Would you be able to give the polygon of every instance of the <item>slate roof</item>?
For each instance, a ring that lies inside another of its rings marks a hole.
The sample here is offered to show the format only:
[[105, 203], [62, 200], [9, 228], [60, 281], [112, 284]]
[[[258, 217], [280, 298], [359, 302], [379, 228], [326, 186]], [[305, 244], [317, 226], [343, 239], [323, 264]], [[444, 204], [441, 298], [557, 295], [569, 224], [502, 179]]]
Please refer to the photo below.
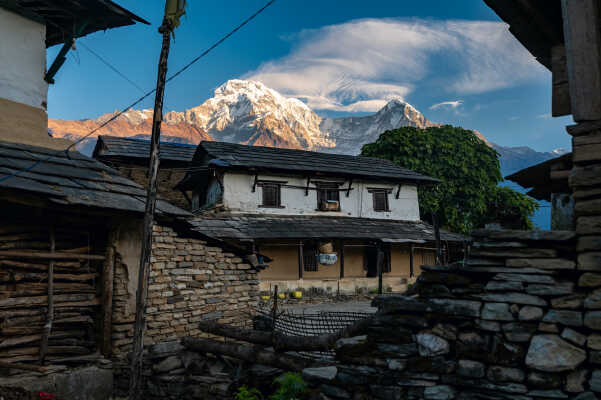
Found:
[[[106, 159], [119, 157], [128, 158], [134, 158], [144, 160], [148, 160], [150, 156], [151, 141], [147, 140], [131, 138], [125, 138], [102, 135], [98, 138], [93, 154], [93, 158]], [[197, 146], [195, 145], [174, 143], [160, 142], [160, 156], [161, 160], [166, 160], [186, 162], [191, 161], [195, 153]]]
[[[10, 143], [0, 141], [0, 190], [10, 189], [32, 193], [58, 205], [83, 206], [130, 212], [144, 212], [146, 192], [143, 187], [119, 175], [117, 171], [92, 158], [84, 156], [77, 152], [69, 152], [69, 158], [61, 151], [27, 145]], [[189, 216], [189, 213], [162, 200], [158, 200], [156, 209], [159, 216]], [[44, 160], [50, 156], [53, 158], [40, 163], [29, 169], [37, 161]], [[8, 179], [2, 180], [7, 176], [18, 172], [19, 174]]]
[[[273, 216], [245, 214], [241, 215], [205, 215], [187, 221], [192, 225], [193, 229], [209, 237], [219, 239], [233, 239], [243, 241], [266, 239], [352, 239], [373, 240], [377, 239], [391, 243], [399, 243], [408, 242], [421, 243], [435, 240], [433, 227], [425, 223], [421, 222], [344, 217], [294, 216]], [[464, 236], [441, 230], [441, 239], [455, 242], [467, 240]]]
[[[66, 41], [69, 33], [77, 37], [81, 37], [97, 31], [129, 25], [139, 22], [149, 25], [149, 22], [134, 14], [110, 0], [46, 0], [42, 1], [20, 0], [0, 0], [0, 7], [4, 7], [25, 17], [46, 24], [46, 46], [49, 47]], [[75, 27], [81, 24], [86, 21], [85, 28], [79, 34], [75, 34]]]
[[571, 193], [569, 185], [568, 178], [560, 179], [551, 179], [551, 173], [554, 169], [567, 171], [572, 169], [572, 152], [563, 155], [523, 169], [505, 177], [505, 179], [515, 182], [525, 188], [533, 188], [525, 194], [537, 199], [551, 201], [551, 194], [556, 193]]
[[435, 183], [440, 181], [432, 177], [426, 176], [396, 165], [390, 161], [376, 158], [279, 148], [243, 145], [230, 143], [201, 141], [192, 164], [200, 163], [208, 153], [210, 160], [207, 165], [228, 168], [253, 169], [297, 173], [320, 173], [359, 177], [373, 179], [382, 179], [398, 181], [412, 181], [422, 183]]

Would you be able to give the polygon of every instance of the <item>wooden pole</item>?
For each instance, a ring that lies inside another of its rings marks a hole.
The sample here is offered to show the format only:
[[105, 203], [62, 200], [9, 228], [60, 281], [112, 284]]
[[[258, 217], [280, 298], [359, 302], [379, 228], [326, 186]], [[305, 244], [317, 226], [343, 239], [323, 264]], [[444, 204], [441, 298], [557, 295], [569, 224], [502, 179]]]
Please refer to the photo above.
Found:
[[298, 255], [298, 273], [299, 279], [303, 279], [304, 262], [303, 245], [303, 241], [299, 242]]
[[138, 275], [138, 285], [136, 295], [136, 306], [134, 332], [131, 366], [130, 389], [129, 396], [130, 400], [140, 400], [142, 389], [141, 381], [143, 345], [143, 341], [145, 326], [145, 315], [150, 268], [149, 263], [152, 244], [152, 237], [157, 189], [157, 179], [160, 160], [159, 153], [160, 133], [163, 110], [163, 101], [171, 32], [173, 28], [165, 18], [159, 30], [163, 37], [158, 69], [157, 85], [155, 99], [152, 130], [149, 178], [144, 219], [142, 247]]
[[436, 257], [436, 264], [441, 266], [442, 262], [442, 251], [441, 247], [440, 228], [439, 218], [436, 212], [432, 216], [435, 233], [435, 237]]
[[410, 277], [414, 277], [415, 274], [414, 269], [414, 244], [412, 243], [410, 243]]
[[[48, 282], [47, 286], [48, 296], [48, 308], [46, 321], [42, 335], [40, 347], [40, 364], [44, 364], [46, 355], [48, 350], [48, 342], [54, 320], [54, 271], [55, 261], [50, 259], [48, 270]], [[56, 245], [55, 240], [55, 232], [54, 227], [50, 227], [50, 252], [54, 254]]]
[[103, 286], [103, 323], [102, 346], [102, 353], [106, 358], [110, 357], [112, 349], [112, 316], [113, 294], [113, 286], [115, 262], [115, 252], [116, 242], [118, 238], [118, 229], [113, 227], [108, 236], [106, 251], [106, 259], [103, 268], [102, 276]]
[[384, 255], [383, 253], [381, 244], [377, 244], [377, 264], [378, 286], [378, 294], [382, 294], [383, 292], [383, 269]]
[[345, 274], [344, 267], [345, 267], [344, 264], [344, 241], [340, 240], [339, 242], [340, 254], [340, 279], [343, 279]]

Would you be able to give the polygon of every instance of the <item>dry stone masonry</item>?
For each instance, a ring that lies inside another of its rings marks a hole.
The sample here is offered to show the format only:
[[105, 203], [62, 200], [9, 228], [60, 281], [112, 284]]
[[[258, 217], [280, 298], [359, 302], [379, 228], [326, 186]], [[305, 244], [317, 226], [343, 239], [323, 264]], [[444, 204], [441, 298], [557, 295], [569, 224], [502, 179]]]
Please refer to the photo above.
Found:
[[344, 363], [329, 369], [308, 371], [303, 375], [330, 398], [356, 398], [399, 399], [410, 398], [439, 399], [596, 399], [601, 392], [601, 273], [577, 268], [576, 255], [577, 236], [572, 232], [529, 232], [501, 231], [475, 231], [472, 253], [465, 265], [424, 267], [418, 284], [416, 297], [386, 296], [374, 300], [381, 313], [363, 337], [338, 341], [337, 358]]
[[[228, 253], [217, 247], [211, 247], [201, 240], [190, 238], [179, 237], [173, 229], [154, 225], [147, 313], [147, 329], [145, 335], [145, 345], [153, 344], [185, 337], [197, 337], [202, 335], [197, 323], [202, 320], [215, 320], [221, 323], [235, 325], [246, 324], [249, 318], [249, 310], [258, 304], [258, 279], [256, 271], [235, 254]], [[134, 310], [131, 299], [135, 299], [135, 291], [128, 290], [131, 277], [126, 266], [117, 262], [114, 285], [113, 328], [113, 354], [119, 358], [125, 357], [132, 347], [133, 335]]]

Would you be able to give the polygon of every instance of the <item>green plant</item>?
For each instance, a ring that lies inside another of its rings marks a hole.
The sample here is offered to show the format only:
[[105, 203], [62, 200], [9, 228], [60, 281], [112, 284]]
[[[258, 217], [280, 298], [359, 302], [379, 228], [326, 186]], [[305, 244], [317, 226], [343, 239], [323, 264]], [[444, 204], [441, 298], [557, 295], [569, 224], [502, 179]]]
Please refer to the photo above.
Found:
[[279, 386], [275, 393], [269, 398], [273, 400], [294, 400], [301, 399], [307, 392], [307, 385], [299, 374], [287, 372], [275, 379], [275, 381]]
[[471, 131], [448, 125], [423, 129], [407, 127], [385, 132], [373, 143], [364, 145], [361, 155], [387, 159], [398, 165], [441, 180], [439, 184], [432, 187], [423, 187], [419, 189], [421, 216], [430, 221], [435, 212], [438, 216], [442, 227], [456, 232], [469, 233], [472, 229], [481, 227], [490, 222], [510, 223], [522, 229], [532, 228], [530, 218], [538, 205], [532, 199], [509, 188], [502, 188], [498, 186], [502, 179], [497, 152]]
[[254, 388], [248, 388], [248, 387], [244, 385], [240, 387], [239, 387], [235, 397], [236, 400], [262, 400], [263, 398], [262, 394], [261, 393], [258, 389]]

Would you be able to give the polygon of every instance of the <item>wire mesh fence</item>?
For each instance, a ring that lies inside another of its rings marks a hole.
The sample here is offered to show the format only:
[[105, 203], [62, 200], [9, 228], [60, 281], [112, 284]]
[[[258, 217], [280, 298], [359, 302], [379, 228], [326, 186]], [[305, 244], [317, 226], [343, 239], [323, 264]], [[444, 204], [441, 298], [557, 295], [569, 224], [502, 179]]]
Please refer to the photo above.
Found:
[[[278, 333], [288, 336], [315, 336], [329, 334], [337, 332], [351, 325], [360, 320], [374, 315], [366, 312], [346, 312], [320, 311], [308, 313], [297, 313], [287, 310], [283, 310], [275, 312], [275, 322], [273, 311], [268, 309], [255, 309], [255, 329], [261, 329], [264, 327], [268, 327]], [[299, 352], [298, 354], [308, 358], [324, 360], [334, 360], [334, 351], [328, 351], [326, 352]]]

